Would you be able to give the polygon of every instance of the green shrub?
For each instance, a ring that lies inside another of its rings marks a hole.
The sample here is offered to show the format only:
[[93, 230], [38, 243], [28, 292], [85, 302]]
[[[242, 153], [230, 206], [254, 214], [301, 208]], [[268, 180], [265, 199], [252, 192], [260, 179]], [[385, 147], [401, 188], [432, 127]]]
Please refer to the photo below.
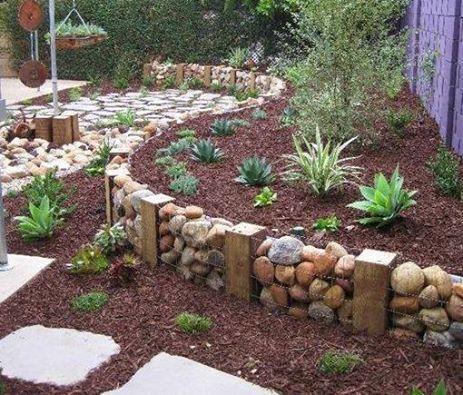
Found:
[[130, 84], [129, 80], [125, 77], [115, 77], [113, 80], [113, 86], [117, 89], [124, 90], [129, 88]]
[[73, 87], [75, 88], [71, 88], [69, 92], [69, 97], [71, 101], [79, 101], [82, 96], [82, 88], [78, 87]]
[[429, 162], [429, 167], [434, 177], [436, 184], [441, 192], [445, 195], [461, 199], [463, 195], [463, 183], [460, 178], [459, 165], [459, 161], [446, 147], [440, 147], [434, 159]]
[[292, 125], [295, 123], [298, 113], [293, 107], [287, 106], [283, 111], [283, 113], [281, 117], [281, 123], [286, 126]]
[[277, 193], [273, 192], [269, 187], [264, 187], [261, 193], [255, 196], [254, 201], [255, 201], [254, 206], [255, 207], [261, 207], [270, 206], [275, 202], [277, 201]]
[[196, 314], [186, 313], [188, 312], [183, 312], [176, 317], [175, 323], [182, 331], [190, 334], [194, 334], [206, 332], [212, 328], [213, 324], [211, 319], [207, 317]]
[[331, 350], [324, 353], [319, 359], [317, 363], [317, 367], [322, 373], [329, 374], [344, 374], [351, 373], [356, 367], [360, 365], [364, 361], [357, 355], [352, 353], [346, 352], [340, 352]]
[[267, 119], [267, 115], [266, 111], [265, 111], [261, 109], [256, 109], [252, 114], [252, 118], [255, 120], [263, 120]]
[[227, 63], [232, 67], [240, 69], [241, 68], [243, 68], [250, 57], [250, 52], [249, 48], [235, 48], [230, 51], [227, 59]]
[[246, 128], [250, 127], [250, 125], [249, 121], [242, 119], [234, 119], [230, 121], [235, 128]]
[[187, 174], [187, 168], [186, 163], [182, 162], [177, 162], [166, 168], [166, 173], [171, 179], [175, 179], [179, 177], [183, 176]]
[[181, 138], [179, 139], [188, 138], [196, 138], [196, 131], [192, 129], [183, 129], [176, 132], [177, 137]]
[[283, 156], [290, 162], [287, 171], [284, 172], [284, 179], [289, 182], [302, 182], [307, 183], [311, 191], [317, 195], [321, 196], [325, 195], [334, 190], [338, 190], [344, 185], [353, 182], [359, 175], [361, 168], [347, 164], [354, 159], [353, 157], [343, 158], [341, 156], [343, 152], [355, 139], [355, 137], [342, 144], [333, 144], [329, 141], [325, 145], [322, 141], [319, 129], [317, 127], [315, 143], [311, 143], [304, 137], [293, 137], [296, 150], [296, 154]]
[[120, 248], [126, 245], [127, 239], [127, 235], [122, 225], [116, 224], [113, 226], [105, 225], [95, 236], [94, 241], [95, 245], [99, 247], [105, 255], [108, 255], [116, 252]]
[[234, 134], [236, 125], [233, 121], [228, 120], [218, 119], [219, 120], [215, 120], [211, 128], [211, 133], [215, 136], [222, 137], [226, 136], [230, 136]]
[[56, 218], [52, 207], [50, 207], [50, 202], [48, 196], [43, 196], [39, 207], [29, 202], [29, 208], [30, 216], [21, 216], [14, 218], [19, 222], [18, 227], [21, 234], [24, 239], [30, 241], [50, 238], [59, 222]]
[[359, 188], [362, 195], [366, 200], [362, 201], [358, 201], [348, 205], [348, 207], [363, 211], [368, 217], [358, 220], [358, 222], [364, 225], [374, 224], [378, 227], [382, 227], [388, 225], [394, 221], [400, 216], [402, 212], [415, 205], [416, 201], [411, 198], [416, 194], [416, 191], [402, 190], [404, 180], [399, 173], [399, 167], [398, 165], [389, 182], [387, 180], [382, 173], [375, 174], [374, 187], [369, 187], [363, 186]]
[[271, 184], [275, 178], [272, 174], [272, 166], [264, 159], [256, 157], [252, 157], [244, 160], [242, 165], [238, 168], [240, 176], [235, 179], [235, 181], [243, 184], [249, 186], [265, 186]]
[[104, 176], [106, 167], [109, 162], [112, 147], [107, 140], [105, 140], [95, 153], [95, 156], [85, 168], [85, 173], [90, 176]]
[[215, 81], [211, 83], [210, 89], [214, 92], [221, 92], [224, 88], [224, 86], [219, 82], [217, 81]]
[[170, 156], [174, 156], [179, 154], [187, 150], [191, 147], [192, 143], [192, 139], [188, 138], [182, 138], [182, 139], [170, 143], [169, 147], [165, 148], [159, 149], [156, 154], [157, 157]]
[[114, 123], [120, 126], [133, 127], [135, 123], [136, 115], [134, 111], [130, 109], [125, 111], [117, 112], [114, 117]]
[[205, 163], [212, 163], [217, 162], [224, 158], [225, 154], [221, 149], [216, 147], [212, 141], [210, 140], [201, 139], [191, 147], [191, 156], [193, 160], [199, 161]]
[[173, 75], [168, 75], [164, 80], [164, 88], [166, 89], [170, 89], [175, 87], [176, 85], [176, 77]]
[[400, 137], [404, 136], [407, 128], [414, 118], [413, 114], [408, 110], [401, 110], [395, 111], [391, 110], [386, 113], [386, 120], [391, 131]]
[[102, 292], [93, 292], [79, 296], [74, 297], [71, 302], [71, 306], [72, 310], [79, 312], [94, 312], [102, 309], [109, 299], [109, 297], [106, 293]]
[[108, 269], [109, 263], [107, 257], [105, 256], [100, 248], [96, 246], [89, 245], [81, 248], [71, 260], [71, 263], [67, 266], [69, 270], [72, 274], [98, 274]]
[[247, 89], [242, 89], [237, 91], [234, 96], [238, 102], [242, 102], [245, 101], [250, 98], [258, 98], [259, 96], [259, 92], [257, 89], [253, 89], [249, 88]]
[[341, 220], [340, 220], [334, 215], [332, 216], [318, 219], [314, 222], [313, 227], [316, 231], [333, 232], [334, 232], [338, 231], [340, 226], [341, 226]]
[[148, 75], [144, 75], [142, 79], [142, 85], [147, 88], [148, 88], [152, 87], [156, 85], [156, 77], [154, 76]]
[[176, 163], [175, 159], [170, 156], [163, 156], [165, 157], [160, 157], [155, 160], [155, 165], [167, 168], [175, 164]]
[[[432, 394], [433, 395], [446, 395], [447, 393], [447, 391], [445, 383], [443, 379], [441, 379], [434, 390]], [[411, 392], [411, 395], [425, 395], [427, 394], [423, 391], [415, 387], [414, 386]]]
[[191, 196], [196, 194], [198, 189], [199, 181], [197, 178], [189, 174], [187, 174], [172, 180], [169, 186], [172, 191], [176, 193], [185, 195], [186, 196]]

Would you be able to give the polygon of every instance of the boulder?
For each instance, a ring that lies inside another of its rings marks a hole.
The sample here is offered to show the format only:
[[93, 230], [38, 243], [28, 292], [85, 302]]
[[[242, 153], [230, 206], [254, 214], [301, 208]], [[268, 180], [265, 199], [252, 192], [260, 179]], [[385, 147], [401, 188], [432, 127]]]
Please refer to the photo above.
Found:
[[449, 315], [453, 320], [463, 322], [463, 299], [456, 295], [452, 295], [449, 300], [446, 306], [446, 309]]
[[453, 294], [462, 298], [463, 298], [463, 283], [457, 283], [453, 284]]
[[119, 175], [114, 177], [114, 183], [117, 187], [122, 188], [123, 188], [126, 183], [132, 181], [132, 179], [130, 176], [126, 175]]
[[292, 304], [288, 311], [288, 315], [298, 319], [307, 319], [308, 317], [308, 305], [301, 303], [295, 303], [293, 304]]
[[270, 311], [274, 312], [280, 309], [273, 299], [272, 295], [269, 288], [267, 287], [263, 287], [259, 297], [261, 304], [265, 306]]
[[136, 213], [132, 205], [131, 200], [131, 195], [128, 195], [124, 197], [122, 201], [122, 206], [124, 210], [124, 216], [131, 219], [135, 218]]
[[176, 264], [177, 260], [179, 257], [180, 256], [178, 252], [174, 250], [171, 250], [171, 251], [161, 254], [161, 261], [166, 264], [171, 266]]
[[425, 277], [425, 281], [426, 285], [432, 285], [436, 287], [438, 291], [440, 298], [444, 300], [448, 299], [452, 293], [452, 281], [451, 276], [439, 267], [437, 265], [423, 269], [423, 273]]
[[231, 228], [234, 226], [233, 223], [222, 218], [211, 218], [210, 221], [212, 224], [214, 226], [219, 224]]
[[315, 256], [323, 252], [325, 250], [316, 248], [314, 246], [308, 245], [309, 246], [304, 246], [302, 253], [302, 258], [304, 261], [313, 262], [315, 258]]
[[195, 260], [196, 260], [203, 264], [207, 265], [208, 263], [208, 251], [206, 250], [199, 250], [195, 252], [194, 256]]
[[295, 273], [297, 281], [301, 286], [305, 287], [309, 287], [315, 278], [316, 274], [315, 273], [315, 267], [314, 263], [305, 261], [307, 262], [303, 262], [296, 267], [296, 273]]
[[272, 297], [275, 302], [279, 307], [284, 308], [288, 307], [289, 303], [289, 299], [288, 292], [286, 288], [278, 285], [274, 284], [270, 286], [270, 290]]
[[317, 321], [320, 321], [327, 324], [331, 324], [335, 322], [336, 318], [335, 313], [332, 309], [320, 301], [316, 301], [310, 304], [308, 313], [311, 318]]
[[423, 342], [430, 345], [443, 347], [453, 349], [458, 348], [459, 345], [457, 340], [447, 331], [441, 332], [428, 329], [425, 333], [423, 338]]
[[417, 333], [410, 330], [399, 328], [394, 328], [388, 331], [389, 336], [390, 335], [401, 340], [405, 340], [412, 339], [416, 340], [420, 339], [420, 338]]
[[424, 274], [422, 270], [419, 266], [412, 262], [406, 262], [393, 270], [391, 278], [391, 286], [397, 293], [405, 295], [419, 295], [424, 286], [425, 282], [425, 278]]
[[316, 301], [323, 300], [324, 297], [326, 293], [330, 287], [329, 283], [320, 279], [315, 279], [311, 284], [309, 287], [309, 297], [311, 301]]
[[304, 244], [300, 240], [293, 237], [288, 236], [284, 236], [281, 238], [275, 240], [269, 250], [268, 255], [269, 259], [275, 264], [291, 266], [297, 264], [301, 262], [302, 250], [304, 248]]
[[449, 328], [449, 332], [456, 340], [461, 341], [463, 342], [463, 323], [461, 322], [452, 322]]
[[433, 331], [440, 332], [446, 331], [449, 327], [450, 324], [448, 316], [444, 308], [438, 307], [431, 309], [422, 309], [419, 313], [419, 317], [425, 326]]
[[175, 215], [170, 219], [169, 224], [169, 230], [172, 234], [176, 235], [181, 234], [182, 229], [185, 224], [186, 224], [187, 220], [187, 218], [183, 215]]
[[273, 284], [274, 280], [274, 275], [275, 273], [274, 266], [267, 257], [263, 256], [258, 258], [254, 261], [253, 270], [254, 274], [259, 282], [264, 285], [269, 285]]
[[336, 256], [338, 259], [348, 255], [348, 253], [346, 249], [341, 245], [333, 241], [328, 243], [325, 249], [326, 253], [330, 255]]
[[339, 278], [337, 279], [336, 280], [336, 284], [342, 287], [347, 294], [352, 294], [354, 290], [354, 283], [352, 280]]
[[330, 275], [332, 273], [337, 262], [337, 258], [333, 255], [331, 255], [322, 250], [322, 252], [315, 254], [313, 262], [314, 262], [316, 275], [322, 277]]
[[428, 285], [423, 289], [419, 295], [419, 301], [420, 305], [424, 308], [432, 308], [436, 307], [439, 303], [439, 294], [437, 288], [433, 285]]
[[173, 235], [169, 234], [162, 237], [161, 238], [159, 242], [159, 248], [162, 253], [170, 251], [173, 247], [174, 246], [175, 238]]
[[257, 249], [256, 251], [256, 255], [259, 257], [260, 256], [266, 256], [268, 252], [271, 247], [274, 240], [273, 238], [268, 238], [264, 241], [263, 241]]
[[329, 288], [325, 294], [323, 301], [327, 306], [334, 310], [338, 309], [339, 308], [344, 304], [345, 298], [345, 293], [343, 289], [343, 288], [338, 285], [334, 285], [333, 287]]
[[410, 330], [416, 333], [422, 333], [425, 328], [419, 317], [416, 314], [415, 316], [398, 314], [393, 314], [392, 322], [394, 326], [405, 329]]
[[204, 264], [198, 261], [196, 261], [190, 266], [190, 270], [195, 274], [202, 277], [206, 277], [209, 273], [211, 269], [207, 264]]
[[355, 256], [351, 255], [344, 255], [339, 259], [335, 265], [334, 270], [335, 275], [342, 278], [350, 278], [354, 274], [355, 264]]
[[308, 293], [309, 292], [300, 285], [296, 283], [290, 288], [289, 289], [289, 294], [292, 300], [303, 303], [309, 303], [310, 301]]
[[290, 286], [294, 285], [295, 281], [295, 273], [296, 269], [292, 266], [287, 266], [277, 265], [275, 268], [275, 276], [277, 280], [281, 283], [285, 285]]
[[223, 290], [225, 285], [223, 280], [219, 273], [218, 273], [214, 270], [208, 274], [206, 282], [207, 286], [208, 286], [216, 291], [220, 291]]
[[177, 214], [179, 207], [177, 206], [173, 203], [168, 203], [162, 207], [159, 211], [159, 218], [163, 221], [167, 221], [172, 217]]
[[418, 298], [412, 296], [410, 297], [394, 296], [389, 305], [390, 310], [400, 313], [405, 314], [414, 314], [418, 312], [420, 307], [419, 305]]
[[146, 189], [146, 185], [139, 184], [138, 182], [133, 181], [129, 181], [124, 184], [123, 188], [124, 192], [128, 195], [129, 194], [135, 193], [134, 192]]
[[224, 267], [225, 265], [225, 258], [224, 254], [220, 251], [215, 249], [211, 250], [209, 250], [207, 254], [207, 263], [212, 266], [217, 267]]
[[189, 266], [193, 263], [195, 259], [195, 255], [196, 251], [194, 248], [190, 247], [185, 247], [182, 253], [180, 261], [180, 264], [185, 266]]
[[183, 226], [182, 231], [182, 235], [186, 242], [188, 246], [196, 248], [204, 248], [206, 245], [206, 239], [210, 229], [212, 226], [209, 221], [194, 221], [188, 222]]
[[215, 248], [221, 249], [224, 247], [225, 241], [226, 231], [232, 228], [229, 227], [224, 225], [219, 224], [215, 224], [210, 230], [206, 238], [206, 242], [210, 247]]
[[204, 214], [204, 210], [201, 208], [197, 206], [187, 206], [185, 209], [185, 214], [186, 218], [191, 219], [196, 219], [201, 218]]

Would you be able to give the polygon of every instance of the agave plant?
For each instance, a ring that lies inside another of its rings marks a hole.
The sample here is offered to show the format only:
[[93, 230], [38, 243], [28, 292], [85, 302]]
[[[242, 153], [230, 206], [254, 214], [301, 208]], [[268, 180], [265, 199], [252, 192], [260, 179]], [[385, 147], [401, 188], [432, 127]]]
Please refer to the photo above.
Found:
[[50, 238], [52, 235], [56, 226], [61, 222], [57, 220], [53, 209], [50, 205], [50, 201], [48, 196], [43, 196], [38, 207], [31, 203], [29, 205], [30, 217], [24, 216], [20, 216], [15, 218], [19, 223], [18, 228], [23, 238], [28, 241], [40, 239]]
[[366, 225], [374, 224], [378, 227], [382, 227], [388, 225], [398, 218], [402, 212], [415, 205], [416, 201], [412, 199], [417, 191], [408, 191], [402, 189], [404, 178], [400, 176], [399, 170], [399, 166], [397, 166], [389, 182], [382, 173], [376, 174], [374, 181], [374, 187], [361, 186], [360, 191], [362, 195], [366, 200], [358, 201], [348, 205], [348, 207], [357, 209], [366, 213], [367, 217], [357, 221], [360, 223]]
[[333, 190], [338, 189], [344, 185], [353, 182], [352, 180], [357, 179], [362, 169], [360, 167], [347, 164], [357, 157], [340, 158], [343, 152], [356, 138], [351, 139], [344, 143], [332, 146], [331, 141], [325, 144], [322, 142], [319, 128], [316, 129], [316, 139], [315, 143], [311, 143], [304, 137], [293, 137], [296, 153], [292, 155], [286, 155], [284, 156], [290, 163], [287, 170], [283, 174], [285, 180], [289, 182], [306, 182], [314, 193], [319, 196], [324, 195]]
[[213, 135], [222, 137], [225, 136], [230, 136], [234, 134], [236, 126], [235, 122], [228, 120], [216, 120], [212, 126], [211, 128], [211, 132]]
[[250, 56], [250, 50], [247, 48], [236, 48], [230, 51], [228, 59], [227, 58], [228, 63], [231, 67], [238, 68], [243, 68]]
[[195, 143], [192, 147], [191, 152], [191, 156], [193, 160], [199, 161], [205, 163], [211, 163], [219, 161], [225, 157], [224, 153], [221, 149], [217, 148], [214, 144], [210, 139], [206, 140], [202, 139]]
[[274, 181], [274, 177], [272, 174], [272, 166], [264, 159], [256, 157], [252, 157], [244, 160], [243, 164], [238, 168], [240, 174], [241, 175], [234, 180], [238, 182], [248, 186], [265, 186], [270, 184]]

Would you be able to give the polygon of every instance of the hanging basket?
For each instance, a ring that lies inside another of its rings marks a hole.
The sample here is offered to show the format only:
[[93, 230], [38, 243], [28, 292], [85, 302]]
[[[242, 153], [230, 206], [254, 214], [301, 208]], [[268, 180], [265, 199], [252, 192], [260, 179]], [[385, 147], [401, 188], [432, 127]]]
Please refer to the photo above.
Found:
[[100, 43], [107, 39], [107, 35], [90, 35], [88, 36], [79, 36], [57, 37], [56, 40], [56, 46], [58, 50], [70, 50], [82, 48]]

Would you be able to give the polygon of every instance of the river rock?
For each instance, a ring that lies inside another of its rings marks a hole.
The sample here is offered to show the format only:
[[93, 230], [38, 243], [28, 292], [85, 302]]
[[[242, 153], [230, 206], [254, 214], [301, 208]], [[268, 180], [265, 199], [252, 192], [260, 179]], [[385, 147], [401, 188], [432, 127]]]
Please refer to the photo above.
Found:
[[211, 223], [207, 221], [192, 221], [185, 224], [182, 229], [182, 235], [186, 242], [188, 246], [196, 248], [204, 248], [206, 244], [206, 239], [208, 234], [211, 227]]
[[229, 221], [222, 218], [210, 218], [210, 221], [213, 226], [220, 224], [221, 225], [231, 228], [234, 226], [232, 222]]
[[343, 257], [344, 256], [348, 255], [348, 253], [346, 249], [341, 245], [340, 244], [333, 241], [328, 243], [325, 249], [326, 253], [330, 255], [336, 256], [338, 259]]
[[213, 270], [208, 274], [207, 278], [206, 283], [208, 286], [216, 291], [220, 291], [223, 290], [224, 286], [224, 282], [222, 278], [217, 272]]
[[129, 181], [124, 184], [123, 188], [124, 192], [128, 195], [129, 194], [135, 193], [134, 192], [146, 189], [146, 186], [145, 186], [134, 181]]
[[300, 285], [296, 283], [296, 284], [289, 288], [289, 294], [292, 299], [298, 302], [305, 303], [309, 303], [310, 301], [308, 293], [309, 292]]
[[168, 203], [162, 207], [159, 211], [159, 218], [164, 221], [168, 220], [172, 217], [178, 214], [177, 212], [179, 208], [178, 206], [177, 206], [173, 203]]
[[349, 279], [340, 278], [336, 279], [336, 284], [342, 287], [347, 294], [352, 294], [354, 290], [354, 282], [351, 280]]
[[336, 276], [343, 278], [349, 278], [353, 275], [355, 267], [355, 256], [351, 255], [344, 255], [339, 259], [335, 265], [334, 270]]
[[323, 299], [326, 293], [330, 287], [329, 283], [320, 279], [316, 279], [310, 284], [309, 289], [309, 297], [311, 301], [318, 301]]
[[338, 308], [337, 313], [339, 321], [344, 325], [348, 326], [352, 325], [353, 309], [353, 301], [350, 299], [346, 299], [342, 305]]
[[268, 238], [264, 241], [263, 241], [257, 249], [256, 252], [256, 254], [259, 258], [259, 256], [263, 256], [267, 255], [268, 252], [271, 247], [274, 240], [273, 238]]
[[446, 309], [449, 315], [453, 320], [458, 321], [462, 321], [463, 323], [463, 298], [461, 298], [456, 295], [452, 295], [449, 300], [446, 306]]
[[299, 240], [293, 237], [288, 236], [284, 236], [281, 238], [275, 240], [269, 250], [268, 255], [269, 259], [275, 264], [291, 266], [297, 264], [301, 262], [302, 250], [304, 248], [304, 244]]
[[212, 226], [206, 238], [206, 241], [209, 246], [215, 248], [221, 249], [224, 247], [225, 241], [226, 231], [232, 228], [219, 224]]
[[204, 214], [204, 210], [201, 208], [197, 206], [187, 206], [185, 209], [185, 214], [186, 218], [191, 219], [196, 219], [201, 218]]
[[174, 243], [174, 247], [173, 245], [174, 250], [178, 252], [180, 254], [182, 253], [185, 246], [185, 241], [180, 237], [176, 237]]
[[124, 216], [131, 219], [135, 218], [136, 213], [132, 205], [131, 200], [131, 195], [128, 195], [124, 197], [122, 201], [122, 206], [124, 210]]
[[263, 305], [269, 310], [273, 312], [279, 310], [279, 306], [277, 305], [273, 299], [272, 295], [269, 288], [267, 287], [263, 287], [259, 298], [262, 305]]
[[463, 283], [456, 283], [454, 284], [453, 285], [453, 292], [455, 295], [460, 297], [463, 298]]
[[288, 307], [289, 303], [289, 298], [287, 289], [283, 287], [276, 284], [272, 284], [274, 285], [271, 285], [270, 290], [272, 297], [276, 304], [282, 308], [284, 308]]
[[336, 318], [334, 311], [329, 307], [320, 301], [316, 301], [310, 304], [308, 313], [311, 318], [317, 321], [320, 321], [324, 323], [329, 324], [334, 323]]
[[422, 333], [425, 328], [425, 327], [418, 316], [416, 315], [414, 316], [397, 314], [393, 314], [393, 318], [392, 319], [394, 326], [405, 329], [410, 330], [416, 333]]
[[198, 261], [196, 261], [190, 266], [190, 270], [195, 274], [202, 277], [206, 277], [210, 271], [212, 269], [206, 264], [204, 264]]
[[463, 323], [461, 322], [452, 322], [449, 328], [449, 333], [456, 339], [463, 342]]
[[437, 288], [433, 285], [428, 285], [423, 289], [419, 295], [419, 301], [420, 305], [424, 308], [432, 308], [436, 307], [439, 303], [439, 294]]
[[186, 246], [188, 247], [185, 247], [182, 253], [180, 261], [180, 264], [185, 266], [189, 266], [194, 262], [195, 258], [196, 249]]
[[345, 300], [345, 293], [343, 289], [343, 288], [338, 285], [334, 285], [333, 287], [329, 288], [325, 294], [323, 301], [327, 306], [334, 310], [335, 310], [342, 306]]
[[449, 298], [452, 293], [452, 281], [451, 276], [439, 267], [437, 265], [423, 269], [423, 273], [425, 278], [426, 285], [434, 285], [437, 289], [440, 297], [445, 300]]
[[315, 254], [314, 261], [316, 275], [322, 277], [330, 275], [334, 269], [337, 262], [337, 258], [333, 255], [331, 255], [322, 250], [322, 252]]
[[176, 269], [177, 273], [180, 274], [181, 277], [188, 281], [192, 280], [194, 277], [194, 273], [192, 273], [189, 266], [185, 265], [178, 265]]
[[208, 251], [206, 250], [199, 250], [195, 252], [194, 256], [195, 260], [196, 260], [205, 265], [209, 264], [208, 263]]
[[307, 262], [303, 262], [296, 267], [296, 274], [295, 272], [296, 278], [298, 283], [304, 287], [309, 287], [315, 278], [316, 274], [315, 271], [315, 267], [314, 263], [305, 261]]
[[170, 251], [173, 247], [174, 246], [175, 238], [173, 235], [169, 234], [168, 235], [161, 237], [160, 241], [159, 242], [159, 246], [160, 250], [162, 253]]
[[179, 257], [180, 256], [178, 252], [174, 250], [171, 250], [171, 251], [161, 254], [161, 261], [166, 264], [169, 265], [175, 265], [177, 260]]
[[212, 266], [217, 267], [224, 267], [225, 265], [225, 258], [224, 254], [220, 251], [215, 249], [208, 251], [207, 258], [207, 263]]
[[292, 304], [288, 311], [288, 315], [298, 319], [307, 319], [308, 317], [308, 305], [300, 303], [295, 303], [293, 304]]
[[126, 175], [118, 175], [114, 177], [114, 183], [117, 187], [122, 188], [123, 188], [126, 183], [130, 181], [132, 181], [132, 179], [130, 176]]
[[419, 312], [419, 316], [421, 320], [427, 328], [431, 329], [432, 331], [441, 332], [446, 331], [449, 327], [450, 322], [447, 314], [444, 308], [438, 307], [431, 309], [423, 309]]
[[424, 274], [422, 270], [419, 266], [412, 262], [406, 262], [393, 270], [391, 278], [391, 283], [392, 287], [397, 293], [405, 295], [419, 295], [424, 286], [425, 282], [425, 278]]
[[399, 328], [394, 328], [390, 330], [389, 329], [388, 334], [396, 338], [403, 340], [407, 340], [411, 339], [416, 340], [420, 339], [420, 338], [417, 333], [410, 330]]
[[162, 221], [159, 226], [159, 232], [160, 236], [164, 236], [170, 233], [169, 226], [169, 222], [166, 221]]
[[441, 332], [435, 331], [428, 329], [425, 333], [423, 339], [424, 343], [431, 344], [431, 345], [443, 347], [453, 349], [458, 347], [458, 343], [454, 337], [447, 331]]
[[420, 307], [417, 297], [410, 297], [394, 296], [389, 305], [390, 310], [400, 313], [405, 314], [414, 314], [418, 312]]
[[275, 268], [275, 276], [277, 280], [281, 283], [285, 285], [291, 286], [294, 285], [295, 281], [295, 273], [296, 269], [292, 266], [287, 266], [277, 265]]
[[319, 249], [313, 246], [309, 245], [308, 246], [304, 246], [302, 253], [302, 258], [304, 261], [313, 262], [315, 258], [315, 256], [323, 252], [324, 251], [323, 249]]
[[187, 220], [186, 216], [182, 215], [175, 215], [170, 219], [169, 224], [169, 230], [173, 235], [181, 234], [182, 229], [185, 224], [186, 224]]
[[258, 258], [254, 261], [253, 268], [254, 273], [259, 282], [264, 285], [271, 285], [274, 281], [274, 276], [275, 272], [274, 270], [274, 266], [267, 257], [263, 256]]

